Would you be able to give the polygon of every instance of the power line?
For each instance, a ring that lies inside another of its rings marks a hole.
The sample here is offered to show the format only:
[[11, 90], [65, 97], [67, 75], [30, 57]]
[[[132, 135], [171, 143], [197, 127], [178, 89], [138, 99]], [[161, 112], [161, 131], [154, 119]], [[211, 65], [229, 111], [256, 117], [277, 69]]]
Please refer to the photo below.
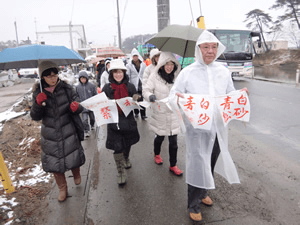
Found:
[[189, 0], [189, 3], [191, 12], [193, 25], [195, 26], [194, 21], [192, 9], [191, 5], [191, 1]]
[[72, 19], [74, 8], [74, 1], [76, 0], [73, 0], [72, 9], [71, 13], [71, 17], [70, 21], [72, 21]]
[[121, 28], [122, 26], [125, 14], [128, 1], [129, 0], [126, 0], [123, 12], [123, 16], [121, 22]]

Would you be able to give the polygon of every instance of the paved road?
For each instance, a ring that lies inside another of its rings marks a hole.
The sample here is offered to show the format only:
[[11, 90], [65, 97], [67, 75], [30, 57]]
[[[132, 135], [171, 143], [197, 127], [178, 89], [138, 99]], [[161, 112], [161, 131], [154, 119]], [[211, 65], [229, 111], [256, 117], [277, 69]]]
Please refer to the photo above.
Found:
[[[264, 224], [269, 225], [279, 224], [298, 225], [300, 220], [300, 159], [299, 148], [300, 120], [297, 114], [299, 111], [300, 89], [293, 86], [246, 79], [237, 79], [234, 86], [238, 89], [246, 86], [250, 90], [251, 112], [250, 123], [245, 124], [233, 120], [229, 125], [229, 148], [238, 170], [241, 181], [240, 185], [230, 185], [221, 177], [216, 174], [216, 190], [209, 192], [214, 201], [214, 207], [202, 207], [205, 224], [216, 225]], [[188, 217], [186, 206], [187, 200], [187, 190], [185, 182], [185, 174], [181, 177], [176, 177], [168, 171], [167, 139], [163, 144], [162, 155], [165, 164], [159, 166], [154, 163], [152, 150], [154, 134], [148, 130], [147, 122], [139, 119], [138, 123], [141, 136], [141, 141], [132, 148], [131, 160], [133, 164], [132, 168], [128, 170], [128, 182], [122, 189], [117, 185], [116, 170], [111, 151], [105, 149], [105, 128], [102, 127], [83, 143], [86, 152], [87, 162], [82, 169], [83, 183], [78, 186], [72, 185], [72, 177], [68, 177], [69, 192], [70, 196], [65, 203], [57, 204], [57, 190], [56, 184], [49, 195], [49, 205], [47, 210], [49, 214], [48, 224], [125, 224], [156, 224], [193, 224]], [[20, 98], [33, 84], [23, 84], [23, 85], [0, 89], [1, 101], [0, 106], [6, 109], [14, 104], [14, 100], [10, 100], [10, 104], [6, 104], [2, 99], [7, 97]], [[183, 135], [179, 135], [178, 166], [185, 171], [185, 141]]]
[[8, 87], [1, 87], [0, 90], [0, 113], [5, 111], [8, 109], [19, 100], [21, 100], [23, 97], [29, 90], [32, 87], [35, 80], [33, 79], [27, 79], [24, 83], [16, 84], [12, 86]]
[[[216, 190], [209, 193], [215, 202], [213, 208], [202, 207], [205, 224], [221, 225], [260, 224], [298, 224], [300, 217], [299, 179], [300, 175], [300, 143], [297, 137], [300, 133], [300, 119], [296, 117], [299, 110], [300, 89], [290, 86], [246, 79], [235, 80], [235, 87], [239, 89], [246, 86], [250, 90], [251, 112], [251, 123], [245, 124], [234, 120], [229, 126], [229, 148], [238, 170], [241, 181], [241, 185], [230, 185], [220, 176], [216, 175]], [[100, 129], [98, 136], [98, 150], [95, 154], [94, 163], [86, 215], [85, 223], [106, 225], [113, 224], [141, 224], [145, 225], [176, 224], [193, 224], [188, 217], [187, 208], [187, 188], [185, 182], [185, 174], [181, 177], [176, 177], [168, 171], [168, 148], [166, 139], [163, 145], [161, 154], [165, 164], [159, 166], [154, 163], [153, 156], [153, 143], [154, 133], [148, 130], [147, 122], [139, 119], [138, 123], [141, 139], [139, 143], [133, 146], [131, 156], [133, 167], [128, 170], [128, 182], [122, 189], [116, 184], [116, 169], [111, 150], [105, 149], [105, 128]], [[185, 141], [183, 135], [179, 135], [178, 167], [185, 170]]]

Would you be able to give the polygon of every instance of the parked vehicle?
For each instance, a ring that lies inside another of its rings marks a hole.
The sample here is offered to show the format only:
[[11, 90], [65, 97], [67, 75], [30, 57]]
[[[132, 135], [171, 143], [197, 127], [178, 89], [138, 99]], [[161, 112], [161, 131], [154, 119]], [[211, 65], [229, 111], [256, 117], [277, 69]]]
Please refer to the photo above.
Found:
[[18, 73], [18, 77], [21, 78], [38, 78], [38, 68], [23, 68], [19, 70]]
[[245, 76], [252, 77], [254, 73], [252, 62], [254, 54], [256, 53], [255, 48], [253, 41], [253, 38], [259, 38], [257, 39], [259, 49], [261, 46], [261, 38], [260, 33], [249, 30], [225, 29], [207, 29], [211, 32], [219, 39], [226, 48], [225, 52], [216, 60], [220, 62], [232, 72], [232, 76]]

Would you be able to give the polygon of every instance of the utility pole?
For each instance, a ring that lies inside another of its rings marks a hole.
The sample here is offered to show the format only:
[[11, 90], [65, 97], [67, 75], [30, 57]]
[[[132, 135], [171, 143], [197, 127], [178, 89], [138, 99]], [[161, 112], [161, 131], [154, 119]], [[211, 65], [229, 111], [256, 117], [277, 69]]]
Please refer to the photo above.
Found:
[[119, 9], [119, 4], [118, 0], [117, 1], [117, 11], [118, 19], [117, 17], [118, 21], [118, 35], [119, 43], [119, 47], [122, 51], [121, 38], [121, 31], [120, 24]]
[[70, 37], [71, 49], [74, 50], [73, 48], [73, 44], [72, 33], [72, 25], [70, 20], [69, 25], [69, 29]]
[[16, 21], [14, 22], [16, 34], [16, 41], [17, 47], [20, 45], [17, 43], [19, 43], [18, 39], [17, 26]]
[[170, 11], [169, 0], [157, 0], [157, 6], [158, 24], [158, 32], [159, 32], [163, 29], [169, 25], [170, 25]]
[[37, 22], [35, 17], [34, 23], [35, 21], [35, 25], [36, 39], [36, 44], [40, 43], [38, 41], [37, 27]]

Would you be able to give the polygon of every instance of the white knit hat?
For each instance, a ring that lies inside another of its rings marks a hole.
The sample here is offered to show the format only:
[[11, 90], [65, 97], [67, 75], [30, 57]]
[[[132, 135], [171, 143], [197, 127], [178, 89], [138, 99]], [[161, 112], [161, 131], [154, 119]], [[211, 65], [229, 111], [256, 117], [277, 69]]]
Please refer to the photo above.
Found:
[[119, 69], [127, 71], [127, 69], [125, 65], [124, 64], [123, 60], [121, 59], [115, 59], [111, 61], [110, 62], [110, 67], [108, 71], [109, 72], [112, 70], [117, 70]]
[[50, 68], [56, 68], [59, 72], [59, 68], [58, 67], [54, 62], [50, 61], [42, 61], [39, 65], [38, 67], [39, 71], [39, 76], [42, 77], [42, 73], [46, 70]]

